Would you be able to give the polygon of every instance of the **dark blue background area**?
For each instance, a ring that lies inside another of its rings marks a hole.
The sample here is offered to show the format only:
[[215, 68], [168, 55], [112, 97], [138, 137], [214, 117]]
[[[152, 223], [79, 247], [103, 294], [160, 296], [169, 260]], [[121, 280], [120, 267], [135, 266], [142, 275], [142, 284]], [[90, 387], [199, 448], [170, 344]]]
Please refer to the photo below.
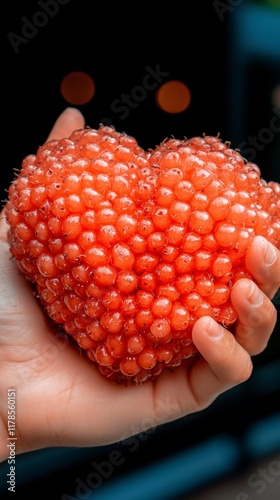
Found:
[[[34, 1], [5, 4], [6, 12], [2, 19], [2, 80], [2, 139], [0, 176], [1, 200], [5, 201], [7, 188], [24, 156], [35, 151], [44, 141], [57, 117], [67, 105], [59, 91], [61, 79], [70, 71], [86, 71], [94, 78], [97, 90], [93, 101], [80, 107], [89, 126], [96, 127], [107, 117], [116, 128], [136, 137], [143, 148], [152, 148], [168, 136], [182, 137], [206, 134], [220, 136], [249, 156], [252, 152], [251, 141], [255, 137], [254, 161], [260, 166], [264, 179], [280, 181], [280, 112], [271, 101], [272, 90], [280, 81], [280, 9], [262, 6], [261, 2], [205, 1], [187, 2], [183, 11], [181, 3], [162, 4], [151, 11], [151, 4], [98, 4], [76, 0], [55, 3], [55, 13], [42, 20], [42, 26], [28, 32], [29, 38], [23, 36], [26, 20], [39, 23], [42, 2]], [[275, 454], [280, 458], [280, 344], [279, 323], [265, 352], [254, 358], [255, 370], [249, 381], [219, 397], [210, 408], [200, 413], [141, 434], [129, 441], [98, 448], [60, 448], [28, 453], [17, 457], [17, 498], [48, 500], [86, 499], [105, 500], [192, 500], [192, 495], [242, 471], [253, 471], [255, 462]], [[182, 79], [192, 91], [191, 107], [179, 115], [168, 115], [156, 108], [153, 91], [124, 119], [112, 109], [112, 102], [142, 83], [148, 67], [160, 69], [169, 74], [169, 79]], [[13, 497], [7, 493], [7, 463], [0, 464], [0, 500]], [[11, 41], [11, 33], [23, 38], [16, 51]], [[119, 452], [120, 464], [113, 466], [109, 458]], [[274, 302], [279, 310], [279, 299]], [[229, 497], [224, 500], [237, 500]]]

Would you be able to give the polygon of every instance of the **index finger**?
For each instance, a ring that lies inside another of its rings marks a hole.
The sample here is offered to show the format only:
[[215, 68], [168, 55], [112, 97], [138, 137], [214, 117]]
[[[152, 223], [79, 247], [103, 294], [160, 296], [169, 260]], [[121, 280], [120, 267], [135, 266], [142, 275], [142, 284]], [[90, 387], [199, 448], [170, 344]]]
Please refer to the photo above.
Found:
[[251, 273], [260, 289], [272, 300], [280, 286], [280, 251], [278, 249], [262, 236], [256, 236], [247, 251], [246, 258], [246, 268]]

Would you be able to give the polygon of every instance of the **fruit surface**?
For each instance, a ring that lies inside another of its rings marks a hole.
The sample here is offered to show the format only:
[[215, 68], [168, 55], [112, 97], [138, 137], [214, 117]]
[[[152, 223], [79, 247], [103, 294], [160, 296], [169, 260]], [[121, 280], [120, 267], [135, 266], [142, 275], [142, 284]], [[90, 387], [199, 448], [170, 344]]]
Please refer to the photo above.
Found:
[[49, 141], [23, 160], [21, 171], [9, 187], [6, 215], [9, 226], [8, 236], [11, 253], [23, 274], [35, 285], [38, 298], [48, 316], [66, 332], [105, 376], [114, 381], [140, 383], [158, 376], [163, 370], [173, 369], [196, 352], [192, 339], [192, 327], [200, 316], [210, 315], [227, 328], [233, 326], [237, 318], [230, 299], [231, 288], [238, 279], [249, 276], [245, 266], [246, 251], [254, 236], [262, 234], [276, 246], [280, 247], [280, 185], [263, 180], [257, 166], [244, 160], [241, 155], [218, 137], [208, 136], [179, 140], [172, 138], [165, 140], [153, 150], [145, 152], [133, 137], [117, 132], [113, 127], [101, 126], [97, 130], [89, 128], [73, 132], [69, 138]]

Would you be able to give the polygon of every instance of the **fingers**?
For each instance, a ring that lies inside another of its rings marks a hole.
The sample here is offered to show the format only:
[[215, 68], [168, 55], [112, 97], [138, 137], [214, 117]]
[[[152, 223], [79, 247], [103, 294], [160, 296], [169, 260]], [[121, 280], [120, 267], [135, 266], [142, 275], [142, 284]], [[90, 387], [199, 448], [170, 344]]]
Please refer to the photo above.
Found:
[[85, 124], [85, 119], [81, 113], [78, 109], [69, 107], [64, 110], [57, 119], [47, 139], [47, 141], [55, 139], [59, 139], [64, 137], [68, 137], [73, 131], [79, 129], [84, 128]]
[[260, 236], [255, 237], [246, 254], [246, 266], [249, 272], [257, 283], [256, 285], [252, 280], [243, 279], [239, 280], [233, 287], [231, 294], [231, 299], [238, 316], [238, 321], [235, 328], [235, 338], [244, 349], [246, 349], [251, 356], [261, 353], [266, 347], [270, 337], [275, 327], [277, 318], [277, 312], [270, 299], [274, 297], [280, 285], [280, 251], [264, 238]]
[[202, 358], [195, 362], [192, 367], [189, 380], [198, 406], [204, 407], [209, 405], [219, 394], [234, 386], [244, 382], [251, 376], [252, 370], [252, 362], [249, 354], [236, 340], [234, 335], [215, 322], [212, 318], [206, 316], [199, 319], [195, 324], [193, 328], [193, 340]]
[[261, 236], [256, 236], [248, 249], [245, 262], [247, 269], [258, 283], [259, 287], [269, 298], [273, 298], [277, 291], [280, 285], [280, 253], [278, 249]]
[[263, 293], [253, 281], [245, 279], [240, 279], [233, 287], [231, 294], [231, 299], [238, 316], [238, 321], [235, 330], [235, 338], [251, 356], [261, 353], [266, 347], [270, 337], [275, 327], [277, 317], [276, 310], [269, 298]]
[[[5, 213], [4, 212], [4, 207], [0, 213], [0, 246], [1, 244], [1, 240], [2, 240], [6, 241], [6, 237], [8, 228], [9, 227], [6, 221]], [[2, 251], [1, 254], [2, 256]], [[1, 249], [1, 245], [0, 247]]]
[[200, 318], [193, 327], [193, 340], [202, 358], [193, 364], [190, 379], [196, 399], [202, 404], [210, 404], [212, 398], [230, 387], [241, 383], [250, 377], [252, 370], [251, 356], [259, 354], [265, 349], [276, 324], [277, 315], [276, 310], [270, 299], [274, 296], [279, 287], [280, 275], [279, 251], [265, 239], [259, 236], [254, 239], [246, 257], [246, 265], [248, 270], [257, 282], [247, 279], [241, 279], [235, 283], [231, 292], [231, 298], [233, 306], [237, 312], [238, 320], [235, 327], [234, 335], [215, 322], [212, 318], [206, 317]]

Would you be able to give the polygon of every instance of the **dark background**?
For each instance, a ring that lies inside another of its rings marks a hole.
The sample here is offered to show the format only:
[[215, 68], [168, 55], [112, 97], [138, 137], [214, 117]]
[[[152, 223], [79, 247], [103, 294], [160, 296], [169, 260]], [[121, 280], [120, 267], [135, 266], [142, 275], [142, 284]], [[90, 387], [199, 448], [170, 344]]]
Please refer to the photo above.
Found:
[[[157, 5], [151, 12], [151, 4], [94, 3], [84, 0], [5, 2], [5, 13], [2, 17], [2, 98], [1, 201], [5, 202], [7, 189], [24, 156], [34, 152], [46, 138], [55, 120], [67, 105], [60, 92], [60, 81], [69, 71], [84, 71], [91, 75], [97, 85], [93, 100], [79, 107], [91, 127], [96, 127], [106, 118], [119, 130], [135, 136], [142, 147], [152, 148], [168, 136], [220, 135], [223, 140], [228, 141], [260, 166], [264, 179], [280, 181], [280, 104], [272, 101], [272, 91], [280, 82], [280, 14], [279, 3], [240, 1], [200, 1], [183, 4], [175, 2]], [[204, 491], [207, 499], [210, 488], [241, 473], [245, 474], [242, 487], [247, 496], [237, 498], [241, 490], [227, 489], [227, 500], [255, 500], [258, 487], [248, 486], [247, 478], [257, 471], [257, 460], [263, 459], [268, 468], [274, 452], [280, 463], [280, 349], [278, 323], [266, 352], [254, 358], [255, 370], [249, 381], [219, 398], [210, 408], [201, 413], [137, 436], [134, 441], [101, 448], [43, 450], [19, 456], [17, 460], [17, 498], [39, 498], [43, 500], [91, 499], [154, 500], [193, 500], [195, 495]], [[191, 104], [185, 112], [175, 115], [162, 112], [155, 104], [155, 91], [147, 92], [147, 97], [123, 119], [111, 109], [113, 101], [142, 83], [148, 66], [168, 73], [167, 79], [180, 79], [191, 89]], [[123, 464], [110, 470], [108, 465], [110, 452], [119, 450], [124, 458]], [[1, 467], [1, 500], [7, 493], [5, 462]], [[98, 487], [88, 486], [89, 477], [102, 478]], [[273, 481], [280, 485], [280, 470], [274, 469]], [[271, 482], [266, 482], [266, 500], [276, 500], [268, 493]], [[49, 8], [49, 13], [42, 18], [37, 14]], [[100, 466], [99, 473], [92, 464], [93, 460]]]

